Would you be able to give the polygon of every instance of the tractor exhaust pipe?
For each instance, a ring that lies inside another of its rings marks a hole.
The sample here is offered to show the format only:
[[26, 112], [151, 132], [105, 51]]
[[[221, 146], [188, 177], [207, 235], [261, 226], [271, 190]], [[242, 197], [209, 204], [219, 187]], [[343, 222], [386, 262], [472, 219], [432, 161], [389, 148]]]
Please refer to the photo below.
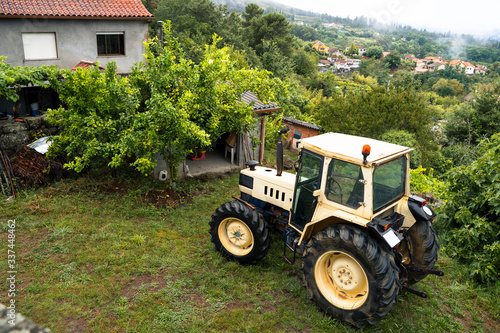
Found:
[[278, 131], [279, 137], [277, 144], [277, 176], [281, 176], [283, 171], [283, 151], [282, 134], [288, 133], [289, 129], [287, 128], [281, 129], [283, 130]]

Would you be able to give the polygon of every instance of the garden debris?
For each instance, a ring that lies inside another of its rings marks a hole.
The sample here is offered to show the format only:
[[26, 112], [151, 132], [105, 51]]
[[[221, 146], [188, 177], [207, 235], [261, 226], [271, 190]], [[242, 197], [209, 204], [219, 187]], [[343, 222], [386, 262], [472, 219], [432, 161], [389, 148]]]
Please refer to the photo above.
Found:
[[0, 142], [0, 187], [3, 194], [9, 197], [17, 198], [17, 193], [20, 189], [19, 184], [16, 178], [10, 161], [8, 156], [5, 152]]
[[33, 149], [37, 151], [38, 153], [43, 154], [47, 153], [50, 146], [52, 142], [53, 142], [52, 137], [43, 137], [39, 139], [30, 144], [27, 145], [28, 147]]
[[12, 168], [18, 176], [20, 183], [25, 187], [31, 187], [48, 183], [49, 181], [54, 179], [58, 180], [66, 175], [67, 171], [63, 166], [64, 162], [58, 159], [49, 159], [35, 150], [25, 146], [22, 152], [15, 154], [12, 159]]

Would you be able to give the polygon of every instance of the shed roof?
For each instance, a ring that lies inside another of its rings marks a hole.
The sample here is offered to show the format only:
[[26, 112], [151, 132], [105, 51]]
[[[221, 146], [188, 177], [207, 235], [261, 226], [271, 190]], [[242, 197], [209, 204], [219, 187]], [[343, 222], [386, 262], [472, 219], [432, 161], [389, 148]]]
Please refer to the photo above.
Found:
[[248, 105], [252, 105], [252, 111], [258, 113], [279, 110], [280, 108], [276, 103], [272, 103], [272, 102], [265, 103], [259, 100], [256, 94], [247, 90], [247, 91], [243, 92], [241, 96], [241, 100], [244, 101]]
[[137, 19], [144, 19], [148, 20], [154, 17], [144, 6], [141, 0], [2, 0], [0, 3], [0, 17], [5, 17], [16, 18], [23, 17], [72, 18], [76, 19], [92, 18]]
[[[80, 60], [80, 62], [74, 66], [73, 65], [72, 70], [76, 70], [78, 68], [83, 68], [85, 69], [94, 67], [97, 65], [96, 62], [94, 62], [86, 60]], [[99, 65], [99, 69], [101, 70], [105, 70], [105, 68]]]
[[298, 125], [303, 127], [319, 131], [321, 130], [321, 128], [314, 124], [303, 121], [296, 119], [284, 116], [283, 119], [284, 122], [287, 123]]

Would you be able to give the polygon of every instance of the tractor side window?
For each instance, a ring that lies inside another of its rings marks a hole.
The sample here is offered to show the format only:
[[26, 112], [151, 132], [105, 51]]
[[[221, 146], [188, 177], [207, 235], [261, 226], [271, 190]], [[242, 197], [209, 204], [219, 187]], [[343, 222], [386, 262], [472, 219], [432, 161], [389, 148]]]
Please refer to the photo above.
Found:
[[400, 158], [391, 162], [378, 166], [375, 170], [373, 176], [373, 210], [375, 211], [400, 198], [404, 194], [405, 190], [406, 164], [406, 158]]
[[312, 155], [307, 154], [303, 154], [301, 163], [301, 167], [299, 173], [299, 184], [310, 180], [317, 179], [319, 176], [321, 168], [321, 159], [318, 158]]
[[347, 162], [335, 159], [332, 159], [329, 165], [325, 194], [328, 199], [329, 200], [357, 209], [364, 201], [364, 180], [361, 168], [360, 166]]

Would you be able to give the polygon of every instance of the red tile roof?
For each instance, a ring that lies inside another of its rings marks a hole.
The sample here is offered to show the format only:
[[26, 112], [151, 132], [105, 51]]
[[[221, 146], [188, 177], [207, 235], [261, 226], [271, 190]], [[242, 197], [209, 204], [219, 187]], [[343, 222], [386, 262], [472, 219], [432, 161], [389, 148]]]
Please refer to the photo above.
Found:
[[0, 17], [38, 17], [61, 18], [116, 18], [139, 19], [151, 19], [155, 16], [148, 12], [140, 0], [0, 0]]
[[[80, 62], [76, 65], [72, 67], [72, 70], [76, 70], [78, 68], [82, 68], [86, 69], [87, 68], [91, 68], [95, 66], [96, 64], [95, 62], [84, 60], [80, 60]], [[99, 66], [100, 71], [101, 70], [105, 70], [105, 68], [101, 66]]]

